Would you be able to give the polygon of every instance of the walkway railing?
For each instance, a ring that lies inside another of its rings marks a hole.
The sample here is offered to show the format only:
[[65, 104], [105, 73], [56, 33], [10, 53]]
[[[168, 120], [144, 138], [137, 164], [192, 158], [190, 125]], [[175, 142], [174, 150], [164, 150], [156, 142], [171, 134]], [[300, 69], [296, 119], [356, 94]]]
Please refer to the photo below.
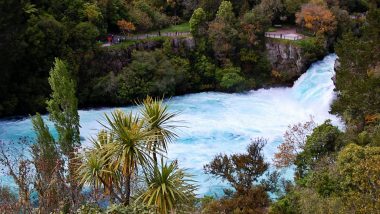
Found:
[[157, 32], [155, 33], [143, 34], [127, 36], [119, 35], [115, 35], [114, 38], [118, 38], [124, 40], [140, 40], [155, 37], [170, 37], [183, 36], [187, 36], [191, 35], [190, 32], [165, 32], [161, 33]]
[[274, 33], [266, 32], [265, 35], [265, 37], [272, 38], [284, 39], [291, 40], [298, 40], [303, 39], [303, 36], [299, 35], [282, 34]]

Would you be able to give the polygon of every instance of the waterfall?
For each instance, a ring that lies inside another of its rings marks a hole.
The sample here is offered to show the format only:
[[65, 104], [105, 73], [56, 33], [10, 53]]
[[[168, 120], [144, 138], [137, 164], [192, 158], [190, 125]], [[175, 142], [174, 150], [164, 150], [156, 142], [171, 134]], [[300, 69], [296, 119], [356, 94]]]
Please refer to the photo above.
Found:
[[[293, 87], [286, 87], [256, 90], [243, 93], [236, 93], [232, 94], [213, 92], [198, 93], [175, 97], [166, 101], [169, 105], [171, 110], [180, 112], [178, 120], [183, 122], [182, 127], [178, 132], [179, 138], [176, 143], [170, 145], [168, 149], [168, 157], [173, 160], [177, 158], [180, 166], [185, 168], [195, 175], [194, 180], [198, 181], [199, 189], [197, 193], [201, 194], [219, 191], [224, 185], [221, 181], [211, 178], [203, 173], [203, 165], [209, 162], [216, 154], [223, 153], [229, 154], [244, 151], [252, 139], [260, 137], [267, 138], [268, 142], [264, 149], [265, 158], [270, 162], [277, 147], [282, 141], [282, 136], [288, 125], [306, 121], [313, 116], [316, 123], [322, 123], [327, 119], [331, 119], [334, 125], [341, 125], [339, 119], [329, 113], [330, 106], [335, 96], [334, 91], [334, 85], [331, 79], [334, 74], [334, 63], [336, 58], [336, 54], [330, 54], [322, 60], [315, 63], [296, 81]], [[115, 108], [106, 108], [94, 110], [79, 110], [81, 127], [80, 131], [85, 146], [89, 146], [87, 139], [97, 133], [101, 126], [97, 121], [104, 121], [104, 113], [110, 113]], [[34, 135], [30, 119], [8, 121], [0, 121], [0, 140], [4, 141], [15, 140], [26, 135], [32, 139]], [[5, 176], [0, 176], [0, 182], [10, 182]], [[121, 109], [136, 111], [136, 107], [127, 107]], [[52, 124], [48, 122], [49, 128], [53, 130]]]

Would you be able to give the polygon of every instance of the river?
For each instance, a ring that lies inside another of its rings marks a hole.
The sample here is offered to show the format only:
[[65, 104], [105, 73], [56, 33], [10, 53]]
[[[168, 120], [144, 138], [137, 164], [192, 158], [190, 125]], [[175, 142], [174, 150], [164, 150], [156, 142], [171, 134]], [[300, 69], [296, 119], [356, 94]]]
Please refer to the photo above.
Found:
[[[217, 192], [225, 185], [218, 180], [213, 179], [203, 173], [203, 165], [207, 163], [218, 153], [230, 153], [243, 152], [252, 139], [259, 137], [267, 138], [268, 142], [264, 149], [266, 160], [271, 161], [276, 148], [282, 142], [282, 136], [288, 125], [306, 121], [312, 116], [317, 123], [322, 123], [327, 119], [331, 119], [335, 125], [341, 124], [338, 118], [329, 113], [330, 106], [335, 96], [333, 83], [331, 79], [334, 74], [334, 63], [336, 58], [336, 54], [329, 54], [322, 60], [315, 63], [296, 81], [293, 87], [286, 87], [256, 90], [243, 93], [229, 93], [210, 92], [191, 94], [172, 98], [166, 101], [169, 105], [171, 110], [181, 112], [177, 119], [182, 121], [182, 126], [178, 132], [179, 138], [176, 143], [171, 144], [168, 149], [168, 158], [173, 159], [178, 159], [180, 166], [192, 173], [199, 186], [198, 194], [203, 194]], [[104, 113], [110, 113], [115, 108], [106, 108], [93, 110], [79, 110], [82, 137], [84, 146], [89, 146], [88, 138], [95, 135], [102, 126], [97, 122], [104, 120]], [[5, 141], [14, 140], [26, 136], [33, 138], [34, 136], [30, 119], [17, 120], [0, 120], [0, 140]], [[8, 177], [0, 175], [0, 185], [12, 184]], [[136, 111], [136, 107], [121, 108], [126, 111]], [[286, 176], [291, 178], [291, 171], [284, 172]], [[53, 124], [48, 123], [51, 129]]]

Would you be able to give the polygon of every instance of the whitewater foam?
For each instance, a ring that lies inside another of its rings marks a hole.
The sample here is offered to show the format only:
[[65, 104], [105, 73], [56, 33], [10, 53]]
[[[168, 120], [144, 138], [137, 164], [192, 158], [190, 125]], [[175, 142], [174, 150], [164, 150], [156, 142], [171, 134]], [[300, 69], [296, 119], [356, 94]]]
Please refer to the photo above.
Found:
[[[332, 54], [327, 56], [321, 61], [313, 64], [295, 83], [293, 87], [274, 88], [231, 94], [212, 92], [199, 93], [175, 97], [167, 101], [171, 110], [181, 112], [177, 120], [184, 121], [183, 126], [178, 132], [179, 138], [176, 143], [169, 145], [168, 154], [169, 159], [178, 159], [180, 166], [186, 168], [195, 175], [194, 179], [200, 186], [198, 193], [202, 194], [219, 191], [224, 185], [220, 180], [210, 178], [203, 173], [203, 165], [209, 162], [216, 154], [223, 153], [231, 154], [244, 151], [252, 138], [263, 137], [268, 139], [268, 143], [264, 149], [264, 153], [268, 161], [271, 161], [276, 148], [282, 142], [282, 136], [288, 125], [306, 121], [312, 116], [317, 123], [321, 123], [330, 118], [335, 125], [341, 125], [339, 119], [329, 113], [330, 106], [335, 96], [334, 91], [334, 85], [331, 79], [334, 74], [334, 63], [337, 55]], [[115, 108], [107, 108], [103, 109], [79, 111], [81, 127], [81, 136], [85, 139], [95, 135], [101, 127], [97, 121], [104, 121], [104, 113], [110, 113]], [[30, 119], [13, 121], [0, 121], [0, 140], [14, 140], [24, 136], [34, 137]], [[136, 111], [136, 107], [121, 108], [127, 111], [131, 110]], [[0, 182], [10, 182], [4, 176]], [[88, 139], [83, 143], [88, 146]], [[52, 124], [48, 123], [52, 130]]]

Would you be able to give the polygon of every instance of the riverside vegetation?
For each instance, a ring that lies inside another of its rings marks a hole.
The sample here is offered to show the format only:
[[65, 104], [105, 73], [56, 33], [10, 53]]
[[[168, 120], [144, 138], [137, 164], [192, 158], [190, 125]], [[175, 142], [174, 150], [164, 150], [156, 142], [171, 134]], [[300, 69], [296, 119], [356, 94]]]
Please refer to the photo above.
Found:
[[[326, 54], [326, 40], [330, 44], [346, 30], [361, 24], [359, 20], [350, 21], [348, 14], [367, 10], [368, 4], [355, 7], [356, 1], [352, 3], [333, 1], [313, 1], [301, 8], [307, 1], [288, 0], [284, 1], [274, 0], [252, 1], [183, 1], [179, 0], [169, 1], [139, 0], [138, 1], [106, 0], [88, 1], [84, 0], [56, 1], [27, 1], [7, 0], [0, 3], [2, 13], [0, 35], [1, 72], [0, 87], [0, 117], [32, 114], [37, 111], [45, 112], [45, 101], [48, 97], [50, 90], [47, 78], [55, 57], [65, 60], [70, 71], [77, 83], [77, 92], [79, 107], [114, 106], [132, 104], [134, 99], [142, 99], [147, 94], [154, 96], [169, 96], [201, 91], [218, 90], [231, 92], [257, 88], [283, 82], [275, 72], [273, 73], [265, 52], [265, 39], [264, 34], [272, 24], [294, 25], [295, 21], [315, 38], [305, 40], [296, 44], [304, 49], [304, 56], [314, 61]], [[108, 50], [124, 49], [137, 41], [129, 41], [107, 48], [101, 46], [98, 41], [104, 41], [108, 34], [141, 34], [153, 31], [184, 30], [191, 32], [196, 47], [191, 50], [182, 48], [174, 53], [170, 45], [170, 38], [161, 37], [150, 40], [162, 40], [163, 46], [153, 51], [138, 50], [132, 54], [131, 60], [120, 70], [96, 65], [100, 61], [107, 64], [98, 57]], [[174, 24], [187, 23], [180, 28], [173, 27]]]
[[[1, 61], [3, 66], [1, 82], [1, 115], [35, 112], [47, 104], [49, 119], [54, 125], [59, 137], [55, 139], [38, 112], [32, 119], [36, 138], [32, 144], [23, 139], [18, 142], [0, 142], [0, 163], [17, 185], [18, 194], [8, 187], [0, 187], [0, 211], [6, 213], [275, 213], [377, 213], [380, 205], [380, 18], [379, 1], [301, 1], [294, 0], [232, 1], [169, 2], [129, 1], [54, 1], [20, 2], [9, 0], [0, 3], [3, 16], [1, 20]], [[273, 160], [276, 168], [295, 166], [294, 182], [281, 179], [278, 171], [271, 171], [261, 151], [266, 139], [254, 139], [245, 153], [228, 155], [220, 154], [203, 167], [205, 172], [225, 180], [231, 187], [224, 190], [224, 196], [217, 198], [206, 196], [198, 199], [195, 194], [196, 186], [187, 171], [178, 167], [178, 162], [166, 160], [167, 145], [176, 139], [176, 130], [181, 126], [175, 121], [176, 113], [171, 113], [162, 100], [145, 96], [171, 95], [190, 91], [217, 89], [231, 91], [241, 90], [272, 81], [272, 74], [264, 53], [264, 31], [273, 23], [293, 23], [306, 27], [314, 37], [314, 43], [300, 42], [304, 49], [316, 50], [315, 44], [327, 43], [336, 39], [332, 46], [339, 57], [335, 78], [337, 97], [332, 106], [332, 112], [342, 117], [346, 130], [340, 130], [328, 121], [318, 125], [311, 121], [290, 126]], [[134, 59], [120, 73], [101, 76], [85, 68], [100, 47], [94, 42], [98, 36], [108, 31], [117, 31], [117, 20], [128, 19], [140, 31], [147, 31], [161, 28], [172, 19], [173, 23], [190, 19], [190, 30], [196, 42], [196, 50], [176, 57], [167, 45], [154, 51], [138, 51], [133, 54]], [[117, 111], [105, 116], [104, 129], [94, 136], [91, 148], [83, 148], [80, 141], [78, 108], [94, 87], [107, 87], [126, 103], [140, 97], [140, 114]], [[355, 12], [362, 14], [351, 18], [347, 14]]]

